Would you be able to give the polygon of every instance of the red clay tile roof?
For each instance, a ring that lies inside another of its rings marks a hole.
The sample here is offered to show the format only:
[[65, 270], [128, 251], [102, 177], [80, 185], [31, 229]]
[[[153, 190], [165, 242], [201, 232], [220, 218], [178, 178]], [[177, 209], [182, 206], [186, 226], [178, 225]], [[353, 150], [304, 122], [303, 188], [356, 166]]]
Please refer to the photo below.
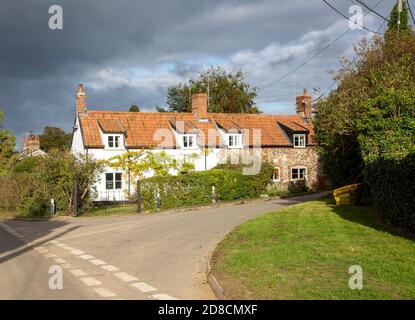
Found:
[[98, 123], [102, 131], [108, 133], [123, 133], [126, 131], [124, 127], [122, 125], [119, 119], [98, 119]]
[[257, 131], [261, 139], [262, 147], [291, 146], [291, 142], [279, 124], [283, 125], [293, 131], [306, 131], [310, 133], [309, 143], [312, 143], [313, 127], [306, 123], [297, 115], [218, 114], [212, 113], [208, 114], [208, 119], [204, 122], [198, 121], [193, 113], [168, 113], [146, 112], [133, 113], [129, 112], [95, 111], [89, 109], [86, 115], [80, 116], [80, 124], [84, 143], [87, 148], [104, 148], [101, 138], [100, 129], [105, 132], [124, 132], [126, 137], [125, 142], [127, 148], [153, 148], [161, 145], [166, 148], [176, 147], [176, 142], [173, 134], [173, 130], [179, 133], [198, 133], [198, 143], [204, 146], [216, 147], [223, 144], [219, 135], [218, 126], [226, 131], [239, 130], [244, 134], [244, 143], [250, 146], [257, 145], [259, 141], [254, 141], [253, 135]]
[[223, 119], [215, 121], [219, 128], [223, 129], [226, 132], [233, 132], [238, 133], [236, 132], [241, 132], [241, 127], [237, 125], [234, 121], [230, 120]]

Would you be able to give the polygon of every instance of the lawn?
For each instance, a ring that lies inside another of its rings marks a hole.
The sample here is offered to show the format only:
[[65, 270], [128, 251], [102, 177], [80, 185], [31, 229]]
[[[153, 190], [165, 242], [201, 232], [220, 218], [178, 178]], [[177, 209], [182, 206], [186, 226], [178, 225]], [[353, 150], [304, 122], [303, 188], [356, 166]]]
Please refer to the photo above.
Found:
[[[237, 299], [415, 299], [415, 239], [404, 235], [384, 224], [369, 206], [335, 206], [331, 200], [318, 200], [290, 207], [283, 210], [267, 214], [243, 224], [230, 233], [217, 247], [212, 258], [212, 271], [224, 289], [227, 297]], [[352, 275], [347, 272], [352, 265], [360, 265], [363, 269], [363, 290], [351, 290], [347, 284]]]

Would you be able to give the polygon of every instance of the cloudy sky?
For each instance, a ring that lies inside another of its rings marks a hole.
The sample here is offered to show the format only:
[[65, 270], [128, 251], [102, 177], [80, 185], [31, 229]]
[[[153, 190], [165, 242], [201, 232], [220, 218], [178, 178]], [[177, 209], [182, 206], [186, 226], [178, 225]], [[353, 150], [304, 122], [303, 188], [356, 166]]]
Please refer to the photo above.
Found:
[[[87, 91], [88, 108], [127, 111], [131, 104], [139, 104], [143, 110], [154, 110], [156, 105], [165, 106], [166, 87], [185, 81], [211, 65], [220, 65], [228, 69], [242, 68], [247, 74], [247, 79], [252, 87], [266, 88], [258, 92], [256, 103], [266, 113], [293, 113], [295, 96], [306, 86], [317, 97], [319, 87], [323, 93], [332, 83], [329, 71], [338, 68], [338, 58], [343, 55], [353, 57], [352, 45], [363, 37], [374, 35], [364, 30], [349, 30], [348, 21], [320, 0], [136, 0], [2, 0], [0, 14], [0, 107], [5, 113], [4, 126], [10, 128], [19, 141], [23, 134], [30, 132], [40, 133], [45, 125], [58, 126], [70, 132], [74, 116], [75, 91], [78, 83], [83, 83]], [[63, 10], [63, 30], [49, 30], [49, 6], [59, 4]], [[272, 85], [268, 85], [314, 56], [343, 33], [345, 34], [317, 57], [282, 80]], [[332, 5], [349, 17], [349, 8], [355, 0], [328, 0]], [[364, 27], [376, 31], [383, 21], [371, 13], [364, 17]], [[375, 8], [380, 14], [388, 15], [395, 1], [384, 0]], [[364, 0], [369, 7], [374, 7], [379, 0]]]

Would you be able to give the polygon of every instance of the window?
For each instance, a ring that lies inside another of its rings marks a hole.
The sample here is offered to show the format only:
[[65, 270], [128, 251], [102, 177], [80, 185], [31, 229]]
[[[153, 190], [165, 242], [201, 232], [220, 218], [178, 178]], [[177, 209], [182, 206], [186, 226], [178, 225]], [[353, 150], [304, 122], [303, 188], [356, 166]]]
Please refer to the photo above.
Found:
[[277, 168], [274, 168], [272, 175], [272, 180], [275, 181], [280, 181], [280, 169], [276, 167]]
[[106, 190], [122, 189], [122, 173], [106, 173]]
[[239, 135], [228, 135], [228, 147], [240, 147], [241, 145], [241, 136]]
[[107, 190], [111, 190], [114, 189], [114, 178], [113, 173], [106, 173], [106, 188]]
[[295, 148], [302, 148], [306, 147], [306, 138], [305, 134], [294, 134], [293, 139], [293, 143]]
[[184, 135], [183, 138], [183, 147], [186, 148], [193, 148], [194, 146], [194, 136], [190, 135]]
[[108, 147], [111, 148], [119, 148], [120, 146], [120, 136], [114, 136], [110, 135], [112, 136], [108, 136]]
[[291, 171], [291, 180], [302, 180], [306, 179], [306, 168], [292, 168]]
[[122, 174], [120, 173], [116, 173], [114, 174], [115, 176], [115, 189], [121, 189], [122, 187]]

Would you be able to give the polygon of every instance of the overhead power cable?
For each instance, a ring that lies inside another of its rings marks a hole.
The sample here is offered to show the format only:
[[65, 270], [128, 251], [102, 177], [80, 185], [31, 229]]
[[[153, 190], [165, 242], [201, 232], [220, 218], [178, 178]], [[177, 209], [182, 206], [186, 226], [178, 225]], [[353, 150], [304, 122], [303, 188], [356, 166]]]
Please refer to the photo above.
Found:
[[[328, 88], [320, 95], [311, 102], [315, 102], [319, 100], [320, 99], [334, 87], [334, 85], [338, 83], [338, 80], [334, 80]], [[379, 27], [377, 30], [379, 32], [382, 28], [384, 25], [386, 21], [383, 21], [383, 22]], [[357, 59], [357, 57], [355, 57], [352, 61], [353, 64]], [[372, 38], [371, 40], [373, 40]]]
[[361, 28], [365, 29], [365, 30], [375, 34], [379, 34], [378, 32], [371, 30], [362, 25], [361, 25], [354, 21], [350, 19], [345, 15], [338, 10], [327, 1], [326, 0], [322, 0], [322, 1], [339, 14], [349, 21], [353, 23]]
[[354, 0], [366, 8], [370, 11], [386, 21], [390, 22], [389, 19], [388, 19], [373, 9], [367, 6], [363, 1], [359, 0]]
[[[320, 50], [318, 52], [303, 63], [293, 69], [287, 73], [275, 80], [262, 87], [257, 90], [258, 92], [263, 90], [279, 82], [292, 74], [304, 66], [308, 64], [308, 63], [316, 58], [326, 50], [329, 48], [336, 42], [351, 30], [352, 29], [347, 29], [335, 39], [326, 46]], [[373, 8], [375, 8], [384, 0], [381, 0], [377, 2]], [[369, 14], [367, 13], [366, 12], [365, 16]]]
[[408, 7], [412, 20], [414, 28], [415, 26], [415, 21], [413, 13], [410, 5], [409, 0], [405, 1], [407, 2]]

